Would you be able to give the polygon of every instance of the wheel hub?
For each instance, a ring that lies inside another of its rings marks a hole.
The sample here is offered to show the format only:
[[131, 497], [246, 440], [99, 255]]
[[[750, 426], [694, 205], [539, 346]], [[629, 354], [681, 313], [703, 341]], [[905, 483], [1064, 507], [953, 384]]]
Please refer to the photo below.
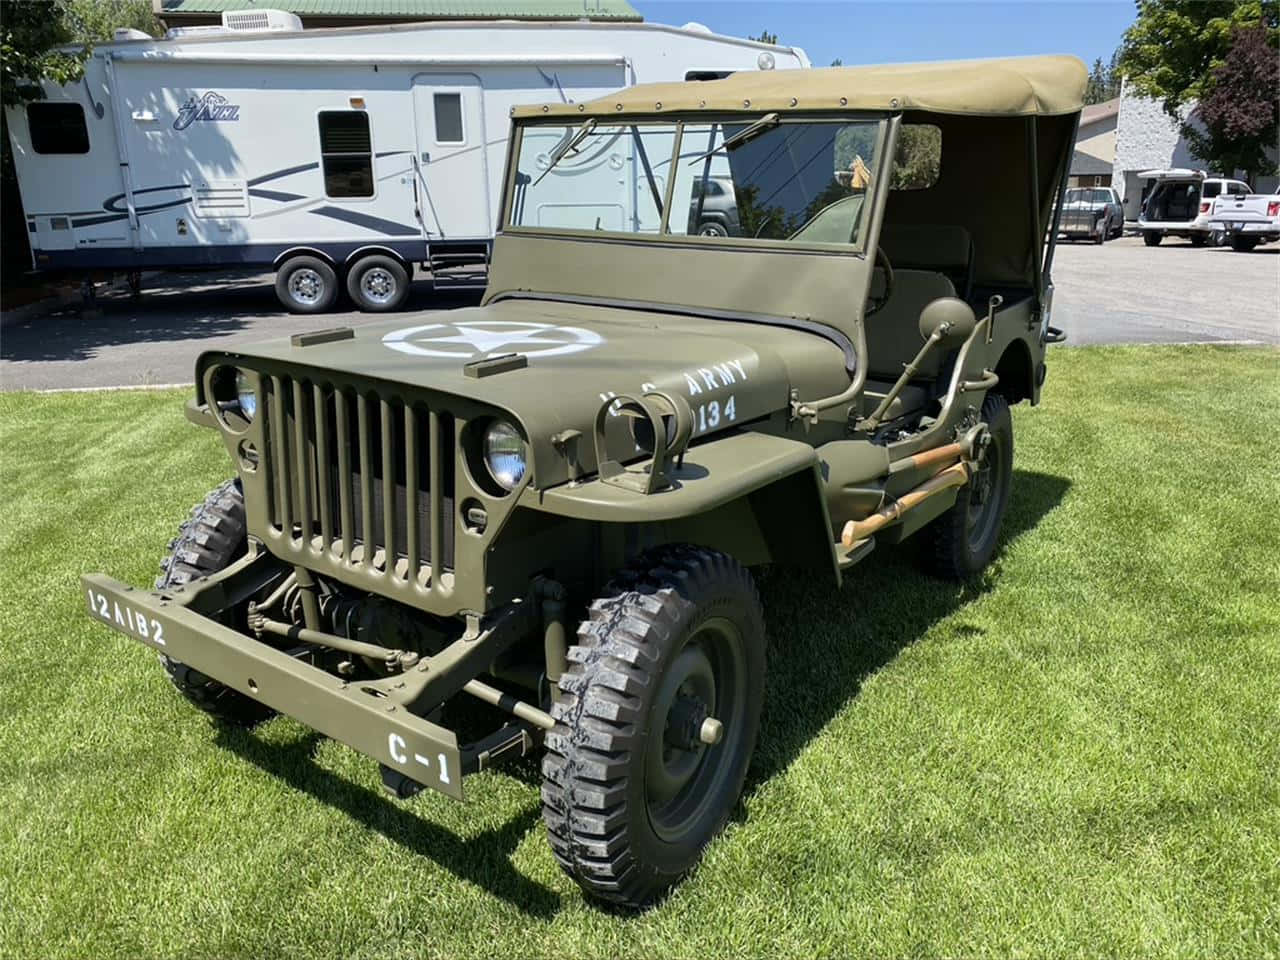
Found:
[[664, 734], [664, 741], [666, 745], [682, 751], [693, 751], [703, 746], [703, 728], [709, 718], [709, 710], [707, 705], [700, 697], [680, 694], [675, 699], [668, 714]]
[[290, 291], [298, 301], [308, 304], [313, 304], [319, 300], [323, 287], [323, 283], [318, 273], [308, 268], [304, 268], [295, 271], [289, 281]]
[[379, 267], [375, 267], [367, 271], [361, 279], [362, 286], [365, 294], [372, 302], [383, 303], [388, 301], [394, 296], [396, 288], [396, 281], [390, 272]]

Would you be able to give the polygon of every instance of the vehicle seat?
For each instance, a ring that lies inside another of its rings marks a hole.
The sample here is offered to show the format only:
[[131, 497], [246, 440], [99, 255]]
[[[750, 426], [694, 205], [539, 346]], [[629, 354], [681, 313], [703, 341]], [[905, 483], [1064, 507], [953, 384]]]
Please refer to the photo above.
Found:
[[969, 230], [957, 225], [923, 225], [886, 223], [882, 228], [879, 242], [894, 269], [903, 268], [941, 272], [949, 278], [962, 299], [969, 300], [972, 292], [973, 280], [974, 246]]
[[[919, 317], [925, 306], [937, 298], [957, 296], [955, 288], [949, 279], [940, 272], [894, 268], [894, 290], [888, 302], [879, 310], [863, 320], [868, 352], [868, 376], [894, 382], [901, 373], [904, 365], [913, 359], [923, 344], [919, 331]], [[917, 379], [933, 379], [937, 377], [947, 352], [936, 348], [924, 358]], [[884, 272], [878, 268], [872, 273], [872, 297], [880, 295], [884, 288]]]

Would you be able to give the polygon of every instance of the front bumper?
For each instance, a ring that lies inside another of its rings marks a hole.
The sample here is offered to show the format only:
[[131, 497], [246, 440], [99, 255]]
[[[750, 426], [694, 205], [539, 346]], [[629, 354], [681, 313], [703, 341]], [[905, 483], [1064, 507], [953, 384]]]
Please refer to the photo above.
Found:
[[406, 708], [371, 694], [361, 682], [348, 682], [204, 616], [166, 594], [140, 590], [99, 574], [88, 574], [81, 578], [82, 592], [91, 614], [112, 628], [359, 751], [410, 780], [459, 800], [463, 798], [461, 753], [455, 733], [410, 713]]

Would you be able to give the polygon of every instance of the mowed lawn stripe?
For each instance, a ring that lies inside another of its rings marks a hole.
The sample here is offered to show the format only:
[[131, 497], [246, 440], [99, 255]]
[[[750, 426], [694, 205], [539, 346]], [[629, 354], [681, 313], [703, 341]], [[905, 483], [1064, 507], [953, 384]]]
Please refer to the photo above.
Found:
[[635, 918], [592, 908], [553, 863], [539, 821], [536, 761], [469, 779], [467, 804], [425, 794], [404, 805], [384, 797], [375, 764], [283, 717], [248, 733], [218, 730], [176, 696], [149, 651], [87, 620], [77, 577], [93, 569], [146, 585], [179, 519], [230, 471], [221, 441], [182, 420], [184, 393], [0, 394], [0, 468], [6, 505], [0, 525], [0, 955], [22, 957], [295, 957], [816, 955], [1264, 956], [1280, 954], [1280, 481], [1280, 350], [1210, 347], [1054, 349], [1042, 407], [1015, 407], [1016, 478], [1002, 551], [980, 580], [960, 587], [918, 574], [910, 545], [879, 548], [838, 590], [779, 568], [758, 573], [770, 627], [770, 671], [760, 747], [733, 823], [668, 901]]

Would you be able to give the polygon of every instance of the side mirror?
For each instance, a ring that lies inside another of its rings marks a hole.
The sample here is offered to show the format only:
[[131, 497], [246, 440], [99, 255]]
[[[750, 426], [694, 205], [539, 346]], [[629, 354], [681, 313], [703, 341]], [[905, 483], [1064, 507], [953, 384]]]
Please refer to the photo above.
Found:
[[922, 310], [919, 320], [919, 330], [924, 340], [936, 339], [941, 342], [956, 344], [962, 343], [972, 334], [977, 322], [973, 309], [963, 300], [953, 297], [941, 297], [932, 301]]

